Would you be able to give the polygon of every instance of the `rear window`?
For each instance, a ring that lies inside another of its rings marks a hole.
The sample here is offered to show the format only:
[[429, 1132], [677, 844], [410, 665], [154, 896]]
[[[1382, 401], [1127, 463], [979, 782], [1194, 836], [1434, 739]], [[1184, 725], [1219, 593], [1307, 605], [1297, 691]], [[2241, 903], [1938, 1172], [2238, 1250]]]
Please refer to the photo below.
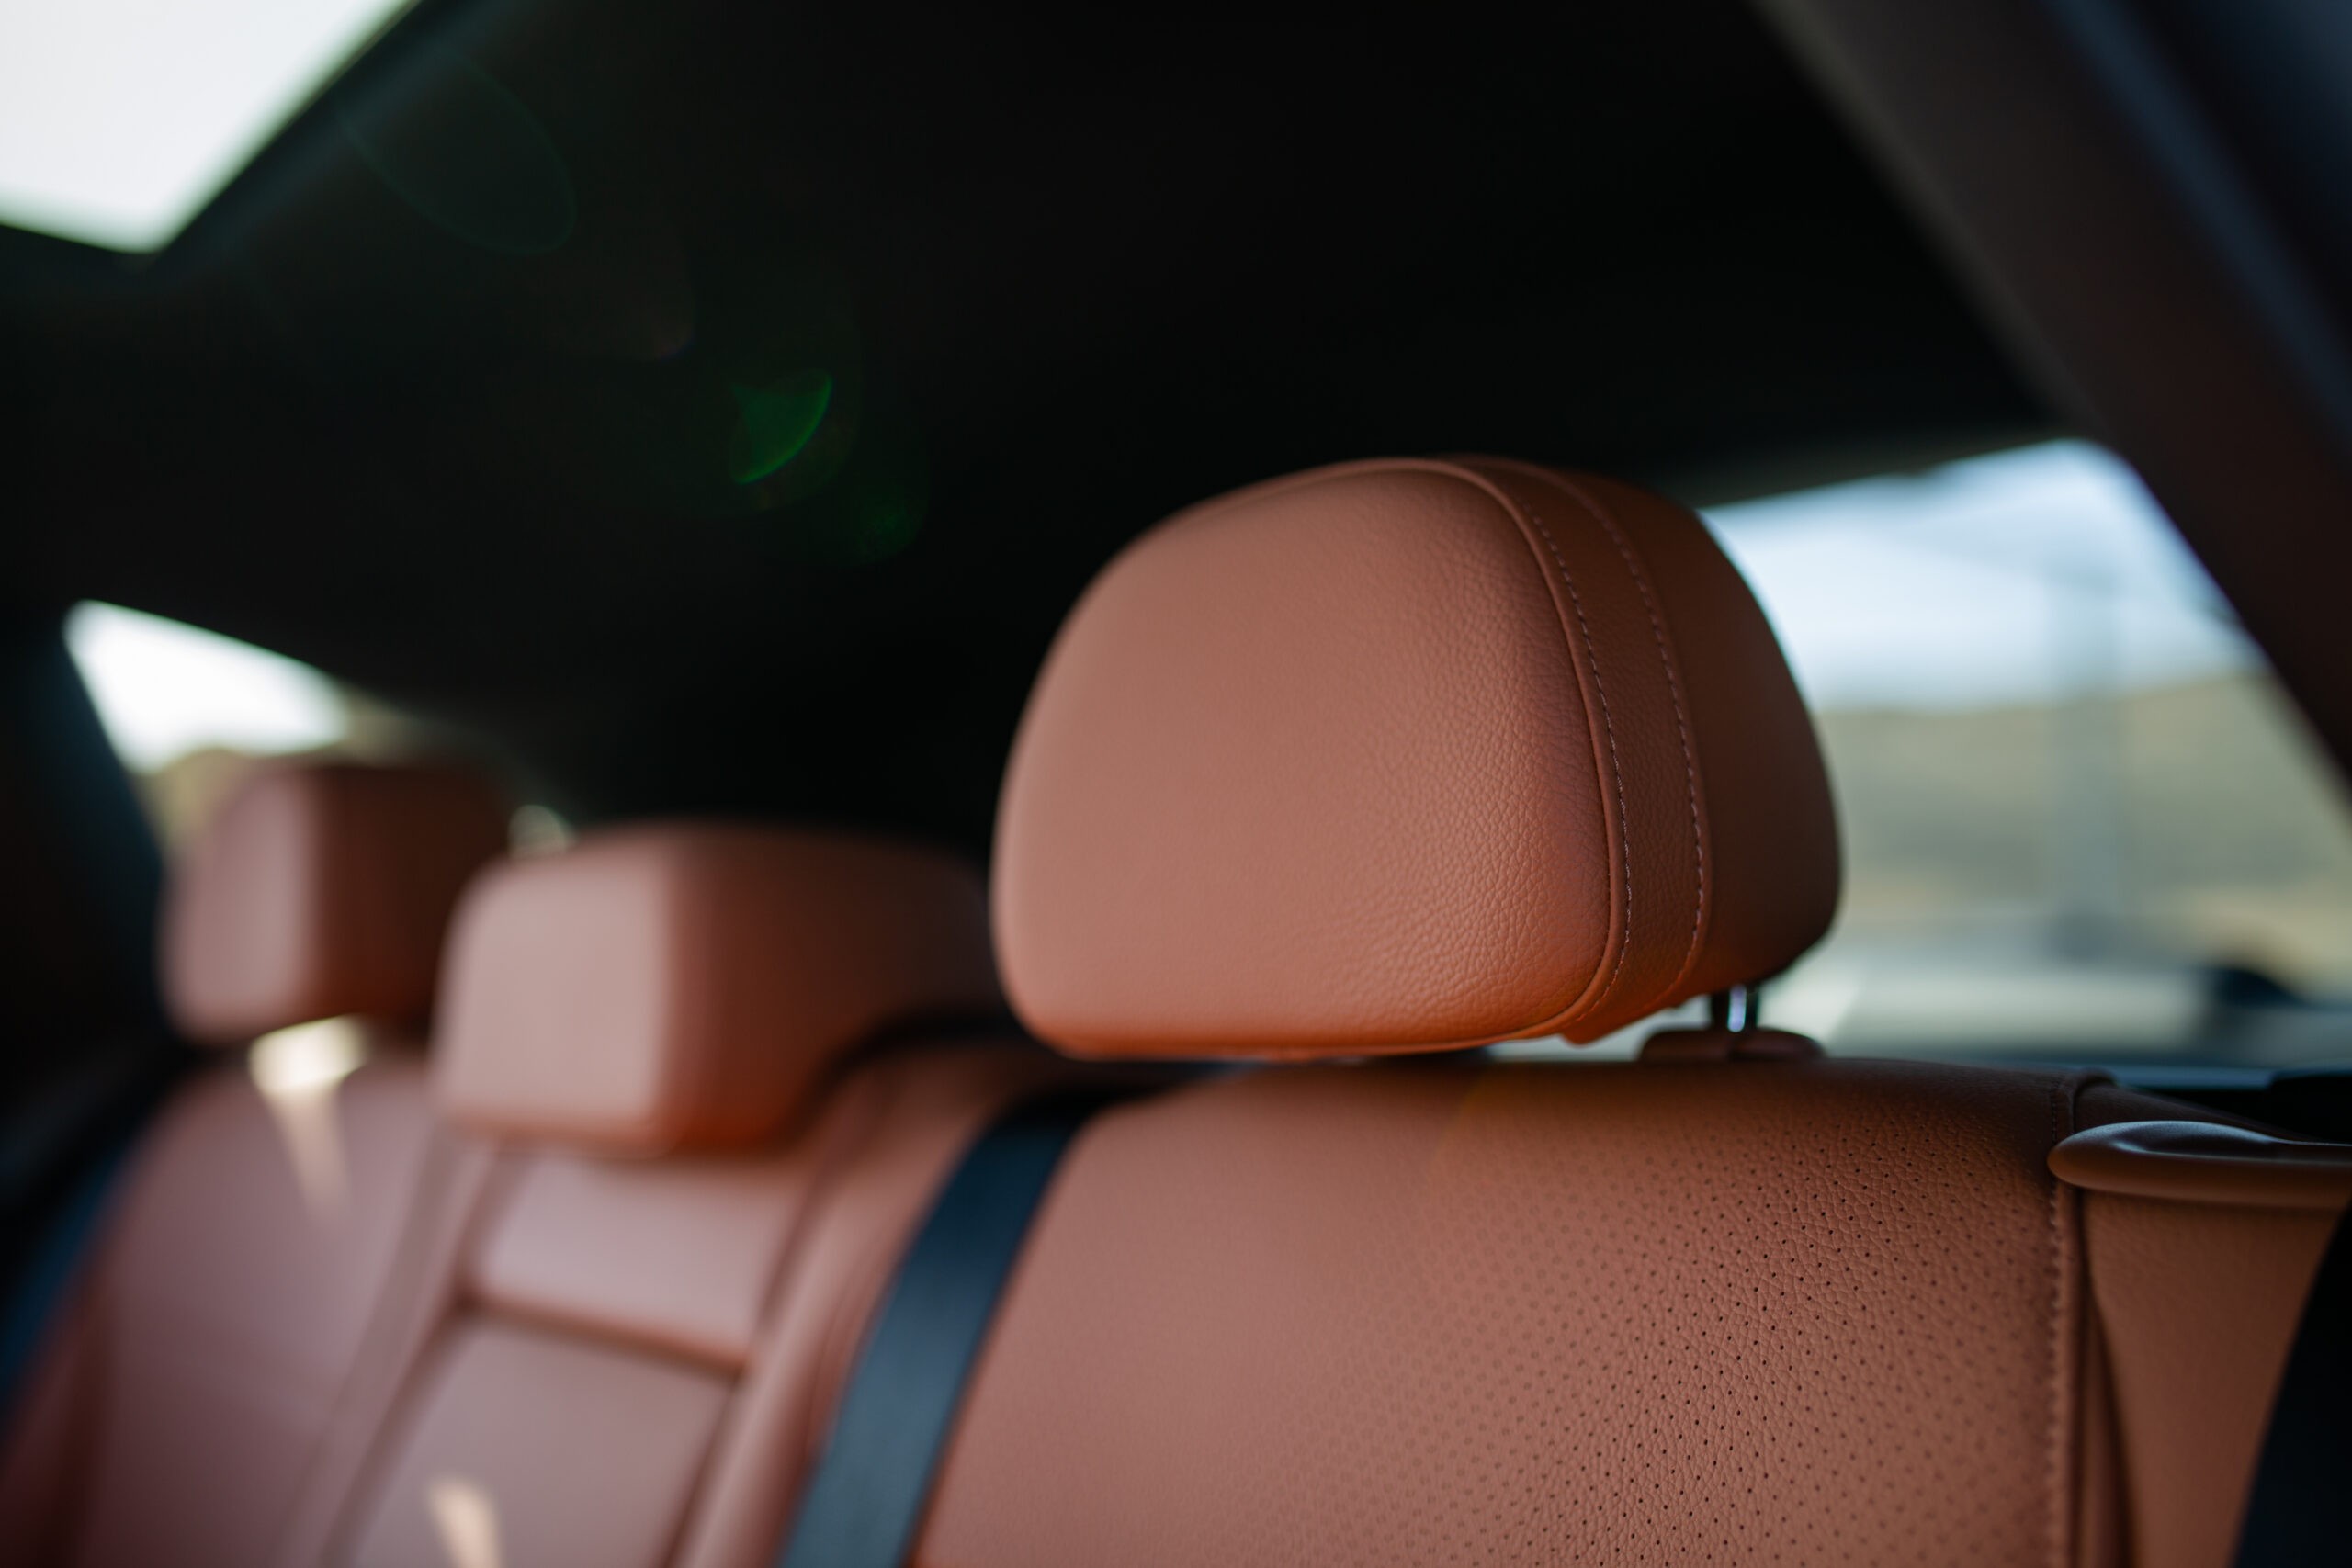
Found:
[[1848, 867], [1842, 915], [1827, 942], [1766, 995], [1766, 1021], [1811, 1032], [1835, 1049], [2062, 1058], [2190, 1055], [2252, 1064], [2346, 1055], [2352, 1016], [2352, 818], [2335, 776], [2209, 579], [2127, 467], [2098, 446], [2065, 441], [1881, 479], [1709, 509], [1706, 518], [1764, 603], [1815, 716], [1837, 793]]

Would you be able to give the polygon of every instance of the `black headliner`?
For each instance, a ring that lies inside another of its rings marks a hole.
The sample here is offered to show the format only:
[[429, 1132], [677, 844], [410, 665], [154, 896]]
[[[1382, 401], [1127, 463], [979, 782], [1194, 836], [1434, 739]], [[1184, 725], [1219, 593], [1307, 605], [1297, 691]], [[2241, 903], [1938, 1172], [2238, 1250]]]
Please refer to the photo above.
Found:
[[[141, 266], [34, 237], [0, 233], [0, 389], [11, 579], [36, 607], [98, 596], [271, 645], [484, 739], [578, 814], [731, 809], [899, 825], [978, 845], [1019, 701], [1059, 615], [1096, 565], [1158, 514], [1230, 485], [1323, 459], [1468, 447], [1592, 466], [1699, 497], [1878, 468], [2027, 435], [2048, 424], [1903, 217], [1772, 40], [1735, 0], [1405, 8], [1310, 22], [1271, 6], [1166, 13], [1142, 31], [1108, 12], [478, 0], [414, 15], [159, 261]], [[726, 474], [737, 389], [815, 367], [837, 378], [834, 433], [756, 498]], [[541, 254], [528, 227], [550, 150], [577, 210], [568, 240]], [[923, 514], [902, 552], [865, 530], [881, 499]]]

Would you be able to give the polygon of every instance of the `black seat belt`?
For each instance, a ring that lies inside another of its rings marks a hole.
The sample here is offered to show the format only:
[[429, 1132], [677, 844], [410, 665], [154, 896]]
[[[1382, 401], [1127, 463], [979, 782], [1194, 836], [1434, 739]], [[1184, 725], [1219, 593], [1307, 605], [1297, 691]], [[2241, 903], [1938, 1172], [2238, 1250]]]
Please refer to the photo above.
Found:
[[2352, 1551], [2352, 1210], [2337, 1224], [2312, 1282], [2280, 1382], [2249, 1498], [2234, 1562], [2237, 1568], [2276, 1568], [2345, 1560]]
[[1001, 1292], [1062, 1154], [1088, 1118], [1125, 1092], [1059, 1094], [1018, 1105], [980, 1135], [946, 1183], [906, 1255], [842, 1396], [830, 1440], [807, 1490], [778, 1568], [899, 1568], [911, 1551], [936, 1471]]

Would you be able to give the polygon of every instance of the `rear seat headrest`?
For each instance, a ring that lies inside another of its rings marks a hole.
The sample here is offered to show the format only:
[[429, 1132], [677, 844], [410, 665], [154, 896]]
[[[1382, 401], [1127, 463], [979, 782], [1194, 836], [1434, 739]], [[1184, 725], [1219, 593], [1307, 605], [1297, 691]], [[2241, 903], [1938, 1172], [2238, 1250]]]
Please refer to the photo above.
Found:
[[960, 860], [909, 846], [854, 837], [705, 824], [662, 824], [605, 830], [557, 855], [513, 862], [479, 882], [458, 914], [435, 1048], [435, 1092], [445, 1115], [478, 1132], [551, 1141], [606, 1153], [647, 1155], [756, 1143], [785, 1126], [827, 1066], [891, 1024], [995, 1016], [1003, 1009], [989, 950], [985, 897], [978, 875]]
[[160, 941], [164, 1000], [177, 1029], [192, 1041], [236, 1044], [277, 1029], [345, 1014], [400, 1023], [421, 1022], [432, 1004], [449, 915], [467, 879], [506, 846], [508, 814], [492, 787], [473, 774], [440, 767], [293, 761], [258, 766], [217, 809], [177, 864], [165, 899]]
[[1007, 987], [1018, 1013], [1040, 1037], [1085, 1055], [1295, 1057], [1442, 1049], [1557, 1032], [1587, 1042], [1674, 1002], [1777, 973], [1820, 936], [1834, 911], [1839, 869], [1828, 787], [1812, 728], [1770, 627], [1743, 581], [1692, 513], [1625, 485], [1490, 458], [1377, 461], [1330, 468], [1248, 489], [1179, 514], [1128, 547], [1083, 595], [1049, 655], [1016, 740], [998, 822], [995, 915]]

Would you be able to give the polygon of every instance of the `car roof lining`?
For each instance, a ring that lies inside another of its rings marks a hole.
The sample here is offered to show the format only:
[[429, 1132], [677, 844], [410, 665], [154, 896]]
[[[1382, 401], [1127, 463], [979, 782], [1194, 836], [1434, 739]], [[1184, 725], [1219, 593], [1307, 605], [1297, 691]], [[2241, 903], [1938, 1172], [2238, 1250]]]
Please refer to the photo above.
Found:
[[[38, 237], [0, 233], [0, 398], [18, 528], [5, 562], [28, 607], [103, 597], [277, 648], [495, 748], [546, 796], [586, 819], [663, 810], [807, 815], [983, 844], [1012, 723], [1054, 626], [1093, 570], [1158, 515], [1226, 487], [1315, 462], [1386, 452], [1491, 449], [1619, 473], [1699, 501], [1911, 465], [2054, 429], [1891, 194], [1760, 22], [1735, 0], [1551, 7], [1376, 8], [1342, 28], [1287, 9], [1191, 10], [1148, 31], [1083, 8], [640, 6], [479, 0], [422, 6], [158, 261], [143, 268]], [[571, 231], [463, 231], [482, 205], [417, 184], [439, 123], [505, 124], [525, 181], [536, 127], [571, 193]], [[730, 478], [728, 443], [749, 398], [783, 397], [812, 368], [827, 375], [855, 450], [808, 491]]]

